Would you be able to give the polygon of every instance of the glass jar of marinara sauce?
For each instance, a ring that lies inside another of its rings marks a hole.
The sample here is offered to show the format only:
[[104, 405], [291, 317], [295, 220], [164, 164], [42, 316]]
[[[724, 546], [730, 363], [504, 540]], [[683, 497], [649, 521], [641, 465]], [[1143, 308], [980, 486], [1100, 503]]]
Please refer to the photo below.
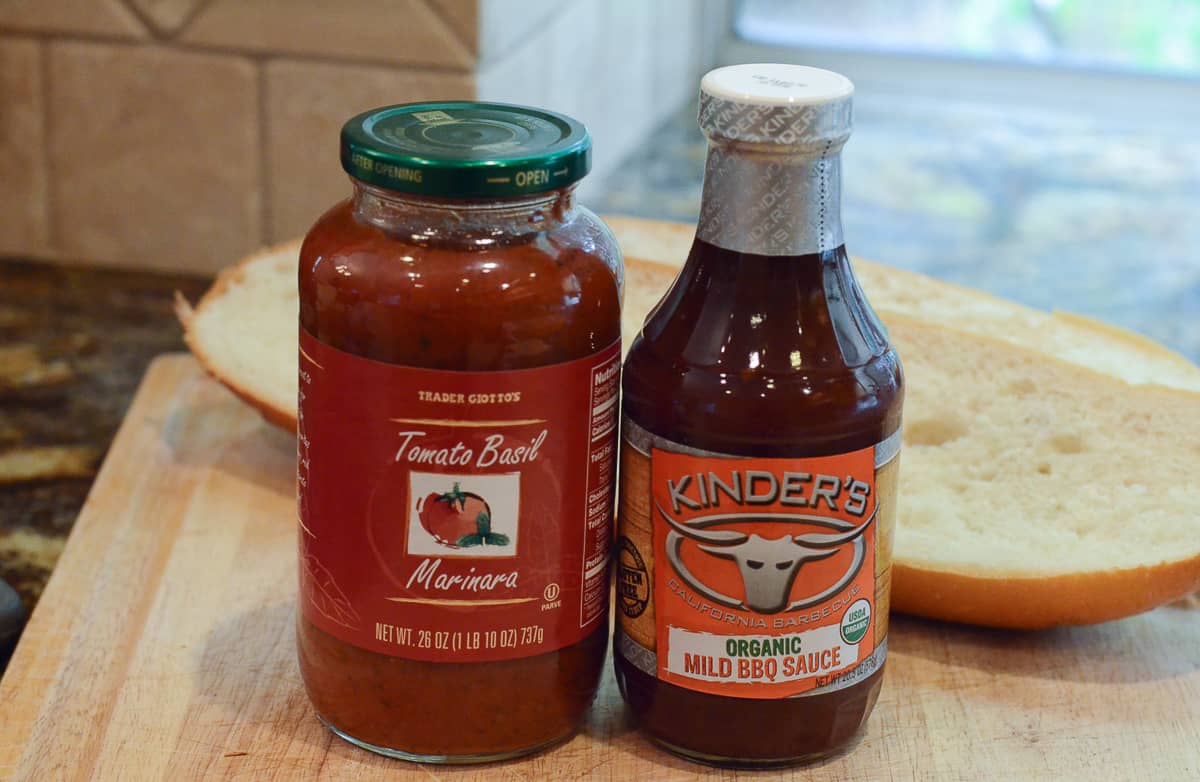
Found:
[[574, 187], [590, 168], [590, 138], [582, 124], [552, 112], [499, 104], [458, 102], [395, 106], [364, 113], [345, 123], [341, 139], [341, 160], [353, 183], [353, 195], [320, 217], [305, 239], [300, 258], [299, 546], [300, 564], [299, 661], [307, 692], [320, 718], [341, 738], [382, 754], [425, 762], [478, 762], [526, 754], [563, 739], [576, 729], [595, 694], [608, 640], [608, 581], [620, 360], [621, 256], [612, 234], [596, 216], [576, 203]]
[[660, 744], [691, 759], [735, 767], [785, 765], [822, 757], [847, 746], [864, 725], [879, 692], [887, 647], [890, 570], [903, 393], [901, 363], [851, 271], [840, 219], [840, 150], [850, 134], [852, 83], [836, 73], [802, 66], [752, 64], [716, 69], [701, 82], [700, 124], [710, 142], [696, 239], [680, 275], [634, 341], [625, 364], [617, 573], [619, 617], [614, 654], [618, 684], [642, 727]]

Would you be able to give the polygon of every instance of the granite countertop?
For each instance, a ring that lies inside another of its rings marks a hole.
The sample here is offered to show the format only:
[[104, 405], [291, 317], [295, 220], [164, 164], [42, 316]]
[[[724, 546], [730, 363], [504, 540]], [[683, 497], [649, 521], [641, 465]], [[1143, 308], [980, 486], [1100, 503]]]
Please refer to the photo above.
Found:
[[[9, 259], [0, 261], [0, 563], [0, 577], [14, 588], [27, 612], [36, 603], [91, 486], [93, 477], [150, 360], [160, 353], [185, 349], [172, 309], [172, 295], [177, 290], [194, 299], [208, 287], [209, 280], [168, 275], [71, 268]], [[0, 593], [0, 668], [7, 657], [12, 638], [6, 643], [3, 616], [11, 607]]]
[[[944, 100], [933, 103], [860, 94], [856, 96], [855, 131], [844, 151], [843, 213], [848, 250], [853, 254], [978, 288], [1042, 309], [1061, 309], [1103, 320], [1148, 336], [1200, 363], [1200, 138], [1192, 127], [1131, 112], [1126, 116], [1094, 118], [1063, 112], [1016, 110]], [[696, 127], [695, 106], [687, 106], [628, 162], [589, 205], [598, 211], [695, 222], [698, 211], [706, 143]]]
[[[1200, 362], [1200, 139], [1189, 128], [1164, 126], [1153, 129], [1044, 113], [1014, 113], [981, 106], [919, 103], [858, 97], [856, 130], [845, 152], [844, 212], [847, 240], [852, 253], [973, 286], [1038, 307], [1065, 309], [1105, 320], [1151, 337]], [[0, 262], [0, 569], [28, 610], [36, 602], [90, 486], [97, 467], [151, 358], [184, 347], [170, 304], [176, 289], [194, 300], [207, 288], [208, 280], [167, 275], [63, 268], [18, 260]], [[690, 105], [653, 136], [589, 204], [597, 211], [694, 222], [698, 209], [705, 148]], [[7, 653], [0, 617], [0, 666]]]

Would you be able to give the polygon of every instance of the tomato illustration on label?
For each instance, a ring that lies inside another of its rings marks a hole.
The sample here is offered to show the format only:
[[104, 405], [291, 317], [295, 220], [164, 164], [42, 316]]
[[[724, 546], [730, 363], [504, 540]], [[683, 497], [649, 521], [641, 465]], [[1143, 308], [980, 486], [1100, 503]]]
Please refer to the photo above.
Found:
[[430, 493], [418, 502], [418, 515], [421, 526], [436, 540], [443, 545], [453, 548], [465, 548], [482, 545], [505, 546], [509, 544], [509, 536], [493, 531], [491, 509], [486, 501], [476, 493], [463, 491], [459, 483], [455, 482], [451, 490], [444, 493]]

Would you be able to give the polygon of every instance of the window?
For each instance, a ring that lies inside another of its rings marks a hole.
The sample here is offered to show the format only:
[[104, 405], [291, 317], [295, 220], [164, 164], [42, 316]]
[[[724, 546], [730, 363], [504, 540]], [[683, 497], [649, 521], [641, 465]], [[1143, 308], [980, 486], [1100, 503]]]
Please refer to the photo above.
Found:
[[844, 217], [850, 252], [978, 288], [1040, 308], [1074, 311], [1142, 332], [1200, 362], [1200, 136], [1200, 0], [734, 0], [720, 62], [776, 61], [808, 64], [843, 72], [856, 82], [856, 130], [845, 150]]
[[749, 41], [780, 46], [825, 48], [922, 55], [1191, 76], [1200, 76], [1200, 0], [842, 0], [832, 3], [821, 0], [742, 0], [737, 7], [734, 23], [737, 35]]

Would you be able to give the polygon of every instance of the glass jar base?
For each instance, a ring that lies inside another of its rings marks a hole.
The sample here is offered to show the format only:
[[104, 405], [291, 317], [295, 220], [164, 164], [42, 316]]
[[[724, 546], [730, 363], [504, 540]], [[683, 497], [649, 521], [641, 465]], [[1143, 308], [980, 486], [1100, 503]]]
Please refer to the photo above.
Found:
[[716, 755], [710, 755], [676, 745], [653, 736], [648, 737], [653, 743], [672, 754], [692, 762], [720, 768], [752, 770], [767, 770], [801, 766], [823, 761], [844, 753], [861, 739], [861, 734], [846, 745], [833, 748], [829, 750], [776, 759], [754, 759], [732, 758]]
[[357, 738], [337, 728], [318, 715], [320, 722], [336, 736], [355, 746], [386, 757], [417, 763], [436, 765], [472, 765], [504, 761], [544, 751], [567, 741], [574, 735], [574, 731], [528, 748], [492, 753], [460, 755], [436, 755], [415, 753], [393, 748], [376, 745]]

